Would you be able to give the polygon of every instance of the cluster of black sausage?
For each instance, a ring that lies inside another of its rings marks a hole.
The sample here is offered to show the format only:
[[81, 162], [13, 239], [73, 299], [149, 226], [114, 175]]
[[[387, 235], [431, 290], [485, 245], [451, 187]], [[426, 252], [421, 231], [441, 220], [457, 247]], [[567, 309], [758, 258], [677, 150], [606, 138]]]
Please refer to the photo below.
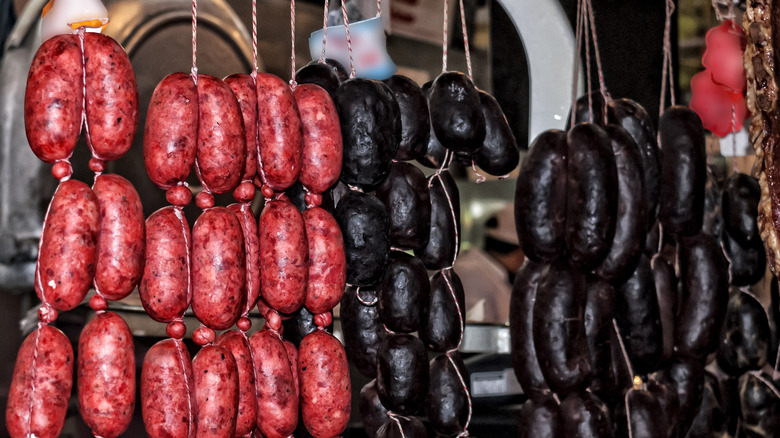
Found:
[[742, 431], [749, 436], [776, 436], [776, 415], [764, 419], [758, 413], [777, 408], [780, 401], [767, 376], [758, 372], [766, 363], [770, 336], [767, 315], [752, 293], [735, 290], [729, 299], [729, 279], [734, 286], [752, 285], [763, 277], [766, 265], [756, 225], [758, 186], [753, 178], [739, 173], [730, 178], [722, 191], [707, 169], [703, 127], [697, 115], [685, 107], [669, 107], [659, 120], [660, 148], [649, 115], [636, 103], [626, 99], [604, 101], [600, 93], [576, 102], [573, 126], [567, 131], [546, 131], [535, 140], [521, 168], [516, 191], [516, 226], [528, 260], [518, 272], [511, 301], [510, 321], [515, 373], [529, 399], [521, 412], [520, 435], [529, 437], [642, 436], [647, 437], [710, 436], [722, 422], [714, 410], [724, 407], [713, 401], [719, 390], [713, 377], [704, 371], [708, 356], [717, 352], [718, 366], [731, 376], [740, 376], [740, 393], [730, 401], [742, 406], [729, 412], [732, 419], [741, 411]]

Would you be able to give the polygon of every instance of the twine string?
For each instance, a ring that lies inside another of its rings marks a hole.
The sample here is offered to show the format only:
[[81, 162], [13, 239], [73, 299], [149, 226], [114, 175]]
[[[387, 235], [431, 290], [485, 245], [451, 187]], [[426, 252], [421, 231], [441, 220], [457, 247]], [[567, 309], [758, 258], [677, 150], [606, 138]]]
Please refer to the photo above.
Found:
[[194, 82], [197, 86], [198, 69], [197, 68], [197, 0], [192, 0], [192, 61], [192, 65], [191, 74]]
[[[469, 42], [464, 8], [464, 4], [463, 0], [459, 0], [459, 5], [463, 38], [465, 55], [466, 59], [468, 76], [473, 81], [473, 76], [471, 60]], [[445, 20], [447, 19], [445, 14]]]
[[258, 71], [258, 49], [257, 26], [257, 0], [252, 0], [252, 39], [253, 47], [252, 45], [253, 54], [253, 66], [255, 75]]
[[403, 419], [408, 420], [409, 419], [405, 417], [388, 410], [387, 414], [389, 418], [395, 422], [399, 429], [400, 434], [401, 438], [406, 438], [400, 421], [399, 418], [405, 418]]
[[619, 344], [620, 348], [629, 371], [630, 376], [632, 380], [633, 385], [633, 376], [635, 375], [629, 358], [619, 329], [616, 321], [613, 317], [613, 325]]
[[295, 19], [295, 0], [291, 0], [290, 3], [291, 44], [291, 74], [290, 85], [293, 89], [297, 86], [296, 77], [296, 65], [295, 42], [295, 30], [296, 26]]
[[671, 24], [671, 17], [675, 9], [674, 0], [666, 0], [666, 13], [663, 44], [662, 82], [659, 115], [662, 115], [665, 109], [666, 87], [668, 81], [670, 90], [670, 98], [672, 106], [675, 106], [675, 101], [673, 79], [673, 70], [671, 52], [670, 34]]
[[583, 18], [581, 13], [582, 9], [582, 0], [578, 0], [577, 7], [576, 30], [576, 49], [574, 54], [572, 90], [571, 109], [572, 107], [572, 119], [573, 121], [574, 111], [576, 107], [580, 62], [580, 54], [582, 42], [582, 36]]
[[350, 79], [355, 78], [356, 74], [353, 55], [351, 37], [349, 27], [349, 21], [345, 3], [343, 0], [341, 3], [341, 8], [344, 21], [347, 43], [348, 50], [350, 61]]
[[589, 118], [590, 123], [594, 123], [593, 108], [593, 102], [591, 88], [591, 62], [590, 58], [589, 29], [588, 21], [585, 17], [587, 16], [587, 11], [588, 1], [586, 0], [582, 2], [582, 10], [579, 12], [582, 14], [583, 26], [582, 30], [585, 48], [584, 47], [586, 62], [585, 70], [586, 76], [586, 91], [588, 100]]
[[329, 0], [324, 0], [323, 24], [323, 31], [322, 46], [321, 55], [319, 61], [321, 63], [325, 63], [326, 55], [326, 48], [327, 40], [326, 36], [329, 7]]
[[448, 0], [443, 0], [443, 26], [442, 57], [442, 73], [447, 72], [448, 52], [448, 23], [449, 25], [448, 16]]

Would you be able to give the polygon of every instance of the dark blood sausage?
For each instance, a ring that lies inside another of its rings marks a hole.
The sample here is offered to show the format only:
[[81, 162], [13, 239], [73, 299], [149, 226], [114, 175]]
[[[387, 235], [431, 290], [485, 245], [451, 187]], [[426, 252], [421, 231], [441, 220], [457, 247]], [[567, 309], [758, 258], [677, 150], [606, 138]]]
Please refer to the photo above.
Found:
[[455, 181], [449, 171], [443, 171], [437, 175], [436, 174], [429, 176], [429, 186], [431, 206], [431, 223], [428, 241], [423, 248], [414, 251], [415, 256], [420, 258], [428, 269], [437, 270], [452, 266], [460, 248], [458, 238], [461, 234], [460, 207], [459, 190]]
[[195, 222], [192, 233], [192, 311], [201, 323], [215, 330], [224, 330], [234, 325], [243, 312], [246, 299], [246, 264], [244, 254], [244, 243], [242, 227], [237, 217], [225, 207], [214, 207], [203, 212]]
[[748, 286], [753, 285], [760, 281], [766, 273], [766, 252], [762, 246], [753, 244], [752, 246], [744, 247], [728, 232], [724, 230], [720, 236], [720, 240], [724, 251], [728, 259], [731, 279], [730, 283], [735, 286]]
[[761, 369], [767, 362], [768, 346], [770, 339], [770, 329], [767, 314], [760, 302], [750, 294], [742, 292], [737, 292], [730, 296], [720, 336], [720, 343], [717, 354], [718, 364], [723, 371], [732, 376], [742, 375], [745, 371]]
[[685, 358], [676, 358], [664, 373], [664, 381], [670, 383], [672, 388], [676, 390], [679, 403], [677, 411], [677, 418], [678, 430], [684, 434], [690, 426], [696, 413], [696, 411], [701, 401], [702, 393], [704, 382], [704, 371], [703, 364], [698, 361]]
[[345, 254], [347, 262], [347, 283], [357, 286], [371, 286], [380, 280], [388, 263], [390, 250], [389, 231], [389, 218], [384, 204], [374, 196], [364, 193], [352, 191], [341, 198], [336, 208], [334, 216], [343, 234]]
[[376, 195], [386, 206], [390, 222], [390, 240], [393, 247], [416, 250], [422, 248], [428, 241], [430, 231], [431, 211], [430, 195], [427, 179], [419, 168], [409, 163], [401, 162], [395, 162], [391, 164], [389, 175], [376, 190]]
[[5, 421], [9, 435], [13, 438], [24, 438], [32, 436], [43, 438], [54, 438], [59, 436], [64, 424], [71, 393], [74, 361], [72, 346], [67, 337], [56, 328], [47, 325], [43, 325], [25, 338], [18, 353], [8, 395]]
[[243, 204], [232, 204], [227, 207], [238, 219], [241, 225], [244, 242], [245, 268], [246, 278], [245, 289], [246, 297], [241, 314], [247, 314], [256, 305], [260, 292], [260, 275], [259, 252], [259, 238], [258, 223], [251, 208], [247, 205]]
[[165, 339], [152, 346], [144, 358], [141, 377], [141, 404], [146, 433], [152, 438], [181, 437], [191, 438], [197, 436], [197, 407], [195, 396], [193, 369], [187, 348], [181, 340], [173, 339]]
[[632, 137], [641, 151], [644, 183], [646, 211], [648, 216], [648, 227], [655, 223], [659, 203], [661, 188], [661, 152], [657, 143], [657, 137], [652, 120], [645, 109], [632, 99], [623, 99], [610, 99], [609, 104], [609, 120], [621, 125]]
[[525, 394], [532, 400], [539, 400], [549, 391], [548, 387], [538, 363], [533, 337], [533, 309], [536, 301], [538, 288], [542, 277], [547, 271], [547, 265], [534, 262], [529, 258], [517, 272], [509, 305], [511, 350], [512, 361], [515, 374]]
[[517, 167], [519, 160], [519, 148], [513, 133], [499, 104], [494, 97], [483, 91], [479, 91], [479, 97], [486, 124], [486, 136], [481, 148], [474, 155], [474, 160], [478, 166], [490, 175], [503, 176], [508, 174]]
[[325, 58], [325, 64], [329, 66], [336, 75], [340, 83], [345, 81], [349, 79], [350, 73], [345, 66], [338, 61], [330, 58]]
[[[708, 166], [707, 176], [705, 186], [704, 209], [701, 232], [712, 235], [716, 237], [720, 236], [724, 228], [724, 220], [722, 212], [722, 202], [723, 194], [719, 186], [720, 184], [716, 178], [711, 167]], [[756, 206], [756, 213], [758, 207]]]
[[680, 355], [697, 358], [702, 358], [717, 349], [718, 341], [717, 334], [721, 327], [728, 302], [728, 263], [717, 240], [713, 237], [705, 234], [699, 234], [690, 238], [684, 238], [679, 246], [679, 256], [680, 276], [683, 283], [681, 306], [677, 314], [675, 341], [675, 352]]
[[259, 73], [256, 78], [258, 113], [258, 133], [260, 141], [258, 174], [262, 176], [263, 182], [276, 191], [282, 191], [291, 186], [298, 178], [301, 168], [303, 144], [303, 127], [294, 96], [288, 84], [279, 77], [266, 73]]
[[189, 226], [182, 211], [178, 211], [173, 207], [164, 207], [148, 217], [145, 224], [146, 234], [146, 245], [144, 272], [138, 288], [141, 301], [145, 311], [154, 320], [160, 322], [168, 322], [183, 315], [185, 310], [189, 307], [192, 293], [190, 282], [190, 250], [192, 241]]
[[690, 437], [715, 436], [728, 436], [728, 424], [732, 417], [737, 416], [729, 413], [721, 402], [717, 381], [708, 374], [706, 377], [703, 389], [702, 399], [687, 435]]
[[758, 182], [754, 177], [741, 173], [736, 173], [729, 177], [726, 181], [722, 197], [722, 211], [725, 229], [735, 240], [745, 247], [754, 247], [761, 248], [759, 231], [757, 223], [758, 205], [761, 192]]
[[225, 332], [218, 337], [214, 345], [221, 347], [230, 352], [236, 364], [238, 384], [238, 399], [235, 432], [235, 436], [244, 436], [252, 432], [256, 425], [257, 417], [257, 401], [255, 389], [255, 380], [254, 367], [247, 337], [239, 331], [234, 330]]
[[150, 101], [145, 124], [143, 152], [145, 168], [152, 182], [161, 188], [166, 189], [186, 179], [194, 166], [198, 144], [199, 116], [198, 91], [190, 75], [183, 73], [174, 73], [167, 76], [156, 86]]
[[523, 404], [520, 414], [518, 429], [520, 438], [559, 438], [561, 425], [559, 404], [555, 399], [552, 393], [541, 394], [537, 399], [530, 399]]
[[243, 74], [234, 74], [225, 78], [224, 82], [229, 86], [238, 102], [241, 111], [243, 123], [245, 130], [245, 141], [246, 145], [245, 166], [242, 174], [241, 181], [252, 181], [257, 173], [259, 144], [258, 129], [258, 113], [256, 89], [255, 82], [251, 75]]
[[607, 125], [607, 119], [605, 111], [607, 108], [603, 94], [599, 91], [594, 91], [578, 97], [574, 105], [574, 118], [572, 122], [571, 109], [564, 128], [567, 130], [577, 124], [585, 122], [590, 123], [594, 123], [603, 127]]
[[520, 243], [526, 256], [533, 261], [550, 263], [562, 253], [565, 243], [567, 186], [566, 179], [567, 166], [566, 162], [567, 152], [566, 131], [549, 130], [538, 135], [529, 148], [529, 152], [523, 161], [517, 179], [515, 195], [515, 222]]
[[[626, 396], [627, 400], [623, 403], [618, 403], [616, 408], [615, 415], [616, 430], [615, 435], [618, 438], [640, 437], [655, 438], [662, 438], [666, 437], [667, 426], [661, 405], [651, 392], [640, 390], [630, 390]], [[626, 402], [630, 413], [630, 419], [627, 419], [626, 410]], [[629, 434], [629, 426], [631, 431]]]
[[367, 189], [372, 189], [381, 183], [388, 174], [391, 161], [398, 149], [401, 138], [401, 119], [399, 106], [388, 87], [380, 82], [368, 79], [354, 78], [342, 83], [334, 95], [334, 102], [338, 112], [343, 140], [343, 160], [341, 180], [347, 184]]
[[32, 150], [38, 158], [48, 163], [69, 158], [72, 154], [80, 134], [82, 123], [83, 99], [83, 64], [79, 38], [75, 35], [58, 35], [47, 40], [38, 48], [29, 71], [26, 86], [24, 104], [24, 113], [25, 129], [28, 141]]
[[340, 304], [340, 313], [345, 346], [348, 356], [360, 373], [369, 378], [376, 378], [377, 368], [377, 353], [380, 344], [386, 335], [382, 321], [379, 316], [379, 311], [377, 301], [377, 295], [375, 291], [362, 288], [358, 292], [362, 300], [373, 305], [365, 305], [358, 300], [355, 287], [347, 287]]
[[[457, 348], [460, 341], [461, 330], [465, 325], [465, 292], [460, 279], [454, 270], [449, 269], [436, 272], [430, 280], [430, 290], [429, 301], [426, 307], [428, 312], [418, 333], [419, 338], [423, 341], [428, 349], [434, 352], [443, 352]], [[458, 307], [453, 299], [453, 292], [457, 300]]]
[[376, 434], [376, 438], [424, 438], [428, 436], [425, 425], [418, 419], [414, 417], [398, 417], [398, 424], [394, 421], [389, 421], [379, 428]]
[[573, 263], [586, 270], [594, 269], [604, 260], [610, 250], [615, 232], [616, 216], [618, 209], [618, 181], [615, 156], [609, 137], [604, 130], [595, 125], [585, 123], [574, 126], [567, 134], [567, 169], [566, 176], [568, 194], [566, 202], [566, 245]]
[[281, 198], [268, 202], [262, 212], [259, 221], [260, 238], [259, 242], [260, 262], [261, 294], [269, 306], [283, 313], [291, 313], [297, 310], [303, 305], [306, 295], [306, 286], [308, 274], [308, 245], [303, 217], [287, 198], [283, 196]]
[[336, 220], [322, 208], [315, 207], [304, 211], [303, 216], [308, 244], [308, 280], [305, 287], [306, 292], [304, 304], [308, 310], [315, 314], [328, 312], [340, 302], [346, 283], [347, 269], [343, 236]]
[[297, 366], [300, 379], [300, 407], [304, 424], [309, 433], [316, 438], [328, 438], [342, 435], [350, 418], [351, 406], [351, 388], [349, 368], [344, 348], [336, 338], [326, 332], [318, 330], [306, 336], [301, 343], [298, 358]]
[[558, 393], [566, 393], [586, 388], [590, 381], [591, 367], [584, 321], [584, 315], [587, 297], [586, 283], [584, 275], [564, 262], [557, 262], [551, 266], [541, 278], [538, 290], [545, 292], [537, 294], [533, 310], [533, 332], [534, 344], [540, 368], [549, 388]]
[[659, 217], [666, 231], [676, 235], [689, 236], [695, 234], [701, 229], [706, 175], [706, 162], [705, 139], [701, 120], [698, 115], [687, 107], [676, 106], [666, 109], [659, 121], [659, 133], [663, 155]]
[[410, 415], [420, 411], [423, 407], [428, 388], [429, 370], [426, 350], [421, 340], [409, 334], [389, 334], [381, 341], [377, 355], [377, 387], [382, 404], [390, 410], [403, 415]]
[[660, 312], [660, 318], [663, 342], [663, 349], [662, 360], [665, 364], [672, 358], [674, 350], [674, 344], [675, 318], [678, 296], [678, 281], [673, 267], [661, 257], [654, 257], [651, 261], [651, 266], [653, 271], [656, 290], [656, 294]]
[[333, 96], [341, 81], [334, 68], [327, 64], [314, 60], [297, 70], [295, 75], [295, 79], [299, 86], [303, 84], [313, 84], [322, 88], [331, 96]]
[[296, 427], [298, 419], [298, 399], [292, 369], [285, 346], [276, 332], [262, 330], [253, 334], [249, 340], [255, 370], [258, 407], [257, 412], [257, 426], [264, 437], [271, 438], [287, 438], [292, 434]]
[[42, 235], [35, 276], [35, 290], [42, 302], [50, 304], [53, 308], [63, 311], [72, 309], [81, 303], [89, 289], [95, 275], [100, 224], [98, 199], [87, 185], [79, 181], [71, 179], [60, 184], [53, 197], [48, 209]]
[[303, 141], [302, 160], [299, 181], [313, 193], [322, 193], [338, 181], [341, 171], [343, 152], [343, 143], [338, 114], [334, 102], [328, 93], [320, 87], [312, 84], [302, 84], [295, 88], [294, 95], [297, 103], [303, 130]]
[[[282, 320], [284, 340], [290, 340], [295, 346], [299, 345], [303, 338], [310, 333], [318, 329], [318, 327], [314, 322], [314, 315], [305, 308], [307, 307], [302, 307], [288, 318]], [[325, 328], [328, 332], [332, 333], [333, 329], [333, 323]], [[341, 311], [343, 315], [344, 310]]]
[[610, 249], [605, 259], [595, 271], [600, 277], [618, 284], [624, 281], [629, 277], [639, 261], [647, 229], [646, 216], [646, 203], [643, 179], [638, 177], [642, 171], [641, 151], [629, 134], [622, 127], [611, 125], [604, 128], [610, 138], [615, 159], [618, 179], [617, 214], [615, 221], [615, 232]]
[[469, 77], [459, 72], [443, 72], [434, 81], [431, 87], [429, 102], [431, 123], [436, 136], [443, 146], [453, 151], [472, 153], [476, 152], [482, 145], [486, 135], [486, 124], [478, 91]]
[[210, 75], [199, 75], [197, 84], [199, 104], [199, 117], [196, 159], [196, 170], [201, 183], [207, 191], [216, 194], [226, 193], [234, 189], [240, 182], [245, 171], [246, 153], [246, 138], [242, 110], [231, 89], [224, 81]]
[[[433, 130], [433, 125], [430, 126], [429, 139], [427, 145], [422, 154], [417, 160], [421, 164], [430, 168], [440, 168], [448, 151], [438, 140]], [[429, 81], [421, 87], [422, 90], [427, 100], [428, 104], [430, 103], [430, 92], [433, 81]], [[429, 117], [430, 115], [430, 107], [429, 109]]]
[[402, 75], [394, 75], [384, 81], [384, 85], [388, 86], [399, 106], [401, 121], [401, 138], [399, 147], [394, 157], [395, 160], [407, 161], [419, 158], [425, 153], [431, 133], [430, 117], [427, 100], [420, 87], [411, 79]]
[[766, 437], [777, 436], [780, 431], [780, 419], [777, 414], [780, 410], [780, 398], [776, 387], [770, 387], [771, 377], [764, 373], [751, 372], [743, 375], [739, 380], [739, 397], [743, 431], [750, 437]]
[[130, 294], [139, 283], [143, 272], [145, 249], [145, 232], [143, 208], [139, 195], [131, 183], [120, 175], [102, 174], [95, 179], [93, 190], [99, 203], [100, 219], [100, 229], [98, 236], [97, 264], [95, 275], [95, 287], [107, 300], [121, 300]]
[[469, 414], [468, 395], [458, 375], [458, 371], [465, 382], [469, 382], [468, 372], [460, 356], [456, 351], [451, 359], [445, 354], [441, 354], [430, 361], [429, 370], [429, 385], [425, 403], [427, 417], [433, 429], [438, 433], [445, 436], [454, 436], [464, 431]]
[[677, 425], [679, 417], [679, 399], [675, 388], [670, 383], [666, 383], [650, 379], [647, 383], [647, 391], [653, 395], [660, 406], [663, 420], [667, 427], [665, 436], [671, 437]]
[[561, 436], [568, 438], [588, 438], [592, 437], [609, 438], [613, 436], [612, 426], [608, 409], [606, 405], [595, 395], [589, 392], [585, 391], [580, 393], [574, 392], [570, 394], [561, 402], [560, 408], [561, 424]]
[[125, 154], [131, 147], [138, 127], [139, 103], [137, 84], [131, 63], [123, 48], [112, 38], [99, 33], [87, 32], [84, 37], [85, 93], [87, 131], [91, 148], [95, 157], [104, 160], [116, 160]]
[[635, 373], [643, 375], [656, 370], [663, 356], [663, 333], [661, 323], [660, 308], [657, 298], [654, 274], [649, 260], [643, 255], [632, 276], [623, 284], [616, 288], [616, 293], [614, 317], [620, 330], [621, 336]]
[[359, 406], [362, 424], [369, 438], [375, 438], [379, 429], [385, 424], [392, 421], [388, 415], [387, 409], [381, 404], [378, 393], [376, 379], [373, 379], [362, 388], [360, 392], [360, 401]]
[[612, 324], [615, 308], [615, 288], [608, 282], [589, 275], [587, 281], [587, 300], [585, 310], [585, 328], [590, 355], [592, 370], [592, 381], [589, 388], [596, 394], [603, 394], [611, 389], [612, 370], [611, 339], [613, 328]]
[[198, 411], [196, 416], [198, 436], [204, 436], [226, 438], [231, 438], [235, 435], [236, 421], [238, 411], [239, 395], [239, 381], [236, 363], [231, 353], [228, 349], [219, 346], [207, 345], [202, 348], [192, 360], [192, 369], [194, 378], [193, 383]]
[[127, 429], [132, 419], [135, 406], [136, 386], [136, 368], [132, 333], [124, 320], [115, 313], [107, 312], [98, 315], [85, 326], [79, 338], [77, 375], [78, 379], [78, 399], [81, 416], [94, 435], [106, 438], [116, 438]]
[[390, 257], [389, 264], [381, 280], [377, 285], [377, 289], [379, 300], [379, 315], [386, 327], [392, 331], [407, 333], [419, 331], [428, 313], [430, 290], [430, 283], [425, 266], [420, 259], [400, 251], [392, 251]]

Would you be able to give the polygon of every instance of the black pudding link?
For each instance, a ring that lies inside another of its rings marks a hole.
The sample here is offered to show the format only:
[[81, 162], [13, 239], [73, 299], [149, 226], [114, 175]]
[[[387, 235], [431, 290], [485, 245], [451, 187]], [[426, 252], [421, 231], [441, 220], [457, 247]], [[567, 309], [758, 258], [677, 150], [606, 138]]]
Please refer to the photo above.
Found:
[[478, 92], [472, 81], [465, 74], [458, 72], [443, 72], [432, 83], [429, 101], [431, 124], [438, 140], [447, 148], [455, 152], [464, 152], [472, 154], [482, 146], [486, 133], [486, 126]]
[[658, 303], [663, 342], [663, 348], [662, 361], [665, 365], [672, 358], [674, 351], [674, 343], [675, 319], [678, 296], [678, 281], [673, 266], [659, 256], [655, 256], [651, 261], [651, 265], [653, 272], [657, 299]]
[[560, 408], [552, 393], [547, 392], [536, 399], [530, 399], [524, 403], [520, 413], [520, 417], [518, 426], [520, 438], [557, 438], [562, 437], [561, 430]]
[[338, 76], [332, 67], [325, 63], [321, 63], [317, 61], [312, 61], [305, 66], [300, 68], [296, 73], [295, 79], [298, 84], [303, 84], [307, 83], [317, 85], [324, 89], [332, 98], [341, 83]]
[[519, 162], [519, 149], [513, 133], [499, 104], [494, 97], [483, 91], [479, 91], [479, 96], [486, 124], [486, 136], [481, 148], [473, 154], [473, 159], [479, 167], [490, 175], [499, 176], [507, 175], [516, 168]]
[[377, 387], [376, 383], [376, 379], [373, 379], [362, 388], [360, 392], [360, 401], [359, 406], [362, 423], [365, 430], [369, 438], [375, 438], [379, 429], [388, 422], [392, 421], [387, 414], [388, 412], [379, 399]]
[[766, 253], [762, 244], [744, 247], [725, 230], [721, 234], [721, 243], [730, 263], [731, 284], [735, 286], [750, 286], [755, 284], [763, 278], [766, 272]]
[[395, 156], [395, 160], [406, 161], [420, 158], [425, 154], [431, 133], [430, 118], [427, 100], [420, 87], [413, 81], [407, 77], [400, 75], [394, 75], [383, 81], [391, 90], [400, 108], [401, 124], [401, 137], [400, 144]]
[[390, 410], [401, 415], [413, 415], [423, 408], [426, 395], [428, 391], [429, 371], [426, 349], [422, 342], [415, 336], [408, 334], [388, 334], [380, 344], [377, 361], [377, 387], [382, 404]]
[[571, 438], [613, 438], [613, 431], [609, 413], [607, 406], [595, 395], [586, 391], [582, 392], [574, 392], [570, 394], [562, 401], [560, 406], [562, 422], [562, 437]]
[[[434, 352], [444, 352], [457, 348], [460, 341], [461, 329], [465, 327], [465, 294], [461, 280], [452, 269], [436, 272], [430, 281], [430, 301], [427, 307], [429, 312], [418, 334], [420, 339], [424, 342], [428, 349]], [[452, 297], [452, 293], [449, 288], [448, 281], [457, 299], [460, 310], [460, 322], [458, 310]]]
[[768, 347], [771, 334], [767, 314], [761, 303], [748, 293], [736, 292], [729, 299], [724, 323], [720, 335], [720, 344], [717, 355], [718, 365], [723, 371], [732, 376], [738, 376], [747, 371], [760, 369], [767, 363]]
[[411, 417], [407, 418], [403, 417], [397, 417], [402, 429], [400, 431], [398, 424], [394, 421], [389, 421], [378, 430], [376, 436], [378, 438], [427, 438], [427, 431], [424, 424], [420, 420], [415, 417]]
[[664, 415], [662, 407], [654, 395], [648, 391], [636, 390], [632, 390], [628, 394], [628, 405], [630, 412], [630, 416], [631, 436], [629, 434], [625, 402], [617, 404], [615, 412], [616, 432], [614, 437], [618, 438], [641, 437], [646, 438], [665, 438], [667, 429], [666, 419]]
[[388, 329], [395, 332], [408, 333], [418, 331], [424, 322], [427, 315], [430, 292], [430, 283], [424, 263], [417, 258], [401, 251], [392, 251], [387, 269], [377, 286], [377, 291], [379, 295], [379, 310], [380, 318]]
[[749, 438], [767, 437], [777, 437], [780, 432], [780, 400], [777, 395], [768, 384], [772, 382], [771, 377], [765, 373], [745, 373], [739, 380], [740, 410], [742, 414], [742, 429]]
[[[445, 147], [441, 144], [434, 133], [432, 124], [431, 123], [427, 145], [423, 153], [417, 160], [421, 164], [430, 168], [440, 168], [444, 161], [447, 151]], [[429, 81], [421, 87], [421, 88], [429, 104], [430, 102], [430, 93], [433, 82]], [[430, 107], [429, 109], [429, 120], [430, 118]]]
[[736, 173], [727, 179], [723, 192], [722, 203], [722, 210], [725, 229], [737, 242], [744, 247], [763, 249], [760, 237], [757, 221], [758, 206], [761, 190], [757, 180], [748, 174]]
[[387, 266], [390, 251], [389, 230], [389, 220], [385, 206], [380, 200], [371, 195], [351, 190], [347, 195], [340, 199], [334, 215], [343, 235], [345, 253], [347, 265], [347, 283], [357, 286], [372, 286], [380, 280]]
[[409, 163], [401, 162], [396, 162], [391, 165], [389, 175], [376, 191], [376, 196], [384, 203], [387, 208], [390, 221], [390, 238], [392, 246], [405, 249], [420, 249], [427, 243], [430, 231], [431, 210], [430, 195], [427, 179], [419, 168]]
[[442, 436], [454, 436], [464, 431], [469, 414], [468, 397], [458, 376], [458, 370], [466, 383], [469, 381], [467, 370], [459, 354], [455, 352], [451, 357], [457, 367], [457, 371], [446, 354], [439, 355], [430, 361], [429, 371], [430, 381], [426, 402], [426, 413], [433, 429]]
[[440, 270], [451, 266], [459, 250], [459, 245], [456, 244], [457, 235], [461, 235], [460, 230], [460, 206], [459, 191], [454, 179], [448, 171], [442, 171], [439, 178], [435, 173], [428, 178], [431, 182], [430, 189], [431, 214], [429, 238], [425, 246], [419, 250], [415, 250], [414, 254], [422, 260], [427, 268], [431, 270]]
[[592, 370], [592, 380], [589, 389], [600, 396], [611, 390], [613, 385], [611, 383], [614, 377], [612, 371], [611, 336], [613, 329], [612, 323], [615, 309], [615, 290], [611, 283], [593, 276], [588, 276], [587, 283], [587, 299], [585, 313], [585, 327], [590, 355]]
[[[355, 287], [348, 287], [342, 297], [340, 304], [340, 312], [345, 348], [348, 357], [361, 374], [369, 378], [376, 378], [377, 366], [377, 353], [379, 345], [386, 335], [379, 313], [377, 304], [365, 305], [358, 300]], [[361, 298], [368, 303], [374, 302], [378, 299], [375, 291], [361, 288], [359, 292]]]

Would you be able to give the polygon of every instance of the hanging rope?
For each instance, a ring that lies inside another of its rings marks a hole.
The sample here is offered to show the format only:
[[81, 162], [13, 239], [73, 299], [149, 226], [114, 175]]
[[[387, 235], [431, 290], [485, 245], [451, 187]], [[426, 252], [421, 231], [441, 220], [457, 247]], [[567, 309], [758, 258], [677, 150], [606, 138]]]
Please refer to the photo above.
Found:
[[665, 109], [666, 87], [668, 78], [671, 105], [675, 106], [674, 84], [672, 58], [670, 38], [671, 21], [671, 17], [674, 12], [675, 8], [674, 0], [666, 0], [666, 15], [663, 42], [663, 54], [662, 77], [662, 82], [659, 115], [662, 115]]
[[574, 55], [573, 69], [572, 94], [571, 104], [572, 112], [574, 112], [574, 110], [577, 98], [580, 61], [580, 53], [582, 41], [582, 36], [583, 18], [581, 13], [583, 0], [578, 0], [577, 7], [576, 30], [576, 49]]
[[348, 50], [350, 61], [350, 78], [354, 78], [356, 75], [356, 71], [355, 69], [353, 55], [351, 39], [349, 27], [349, 22], [346, 8], [344, 0], [341, 3], [341, 8], [344, 21]]
[[255, 76], [258, 71], [258, 52], [257, 47], [258, 43], [257, 36], [257, 4], [256, 0], [252, 0], [252, 21], [253, 55], [253, 63]]
[[459, 0], [459, 5], [461, 20], [464, 48], [467, 66], [467, 70], [469, 78], [473, 81], [472, 67], [471, 60], [469, 42], [467, 31], [465, 13], [463, 0]]
[[323, 30], [322, 47], [321, 55], [319, 61], [321, 63], [325, 63], [326, 55], [326, 49], [327, 37], [326, 39], [327, 25], [328, 27], [327, 21], [329, 9], [329, 0], [324, 0], [323, 26]]
[[296, 75], [296, 65], [295, 42], [295, 30], [296, 26], [295, 19], [295, 0], [291, 0], [290, 6], [291, 40], [291, 74], [290, 85], [293, 89], [298, 85], [295, 79]]
[[443, 32], [442, 55], [442, 73], [447, 72], [448, 52], [448, 0], [443, 0], [444, 9], [443, 14]]
[[194, 82], [197, 86], [198, 71], [197, 66], [197, 0], [192, 0], [192, 9], [191, 13], [192, 17], [192, 65], [191, 74]]

